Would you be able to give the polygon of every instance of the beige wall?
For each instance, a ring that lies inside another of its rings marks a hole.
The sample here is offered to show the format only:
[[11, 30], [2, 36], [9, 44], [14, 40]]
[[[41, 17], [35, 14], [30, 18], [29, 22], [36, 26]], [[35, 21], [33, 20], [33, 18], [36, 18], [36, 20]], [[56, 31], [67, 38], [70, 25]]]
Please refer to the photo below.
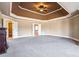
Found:
[[68, 19], [64, 19], [62, 20], [57, 20], [45, 23], [42, 24], [42, 34], [46, 34], [58, 36], [68, 36], [69, 34], [69, 24]]
[[19, 30], [18, 28], [19, 33], [18, 31], [19, 35], [20, 36], [32, 36], [33, 34], [32, 29], [32, 25], [33, 23], [37, 23], [41, 24], [41, 35], [49, 35], [62, 36], [69, 36], [69, 23], [68, 19], [63, 19], [61, 20], [55, 20], [48, 22], [40, 22], [36, 21], [24, 20], [18, 22], [18, 26]]
[[[57, 36], [68, 37], [72, 37], [78, 39], [79, 39], [79, 15], [74, 17], [63, 19], [50, 21], [48, 22], [43, 22], [28, 20], [21, 20], [16, 23], [18, 23], [17, 28], [15, 25], [14, 27], [15, 31], [14, 32], [15, 35], [15, 32], [17, 32], [17, 35], [20, 36], [32, 36], [33, 34], [32, 29], [33, 31], [32, 27], [33, 29], [32, 25], [33, 23], [37, 23], [41, 24], [41, 35], [52, 35]], [[7, 21], [3, 22], [6, 24], [5, 22]], [[13, 23], [15, 24], [15, 22]], [[18, 31], [16, 31], [16, 30], [17, 30]]]
[[70, 31], [70, 37], [72, 37], [79, 40], [79, 15], [77, 15], [77, 16], [69, 20], [70, 24], [69, 22], [70, 28], [69, 26], [70, 30], [69, 33]]
[[18, 35], [21, 36], [32, 36], [32, 23], [25, 21], [27, 22], [19, 22], [18, 25]]
[[[25, 19], [27, 20], [21, 20], [17, 19], [20, 21], [13, 21], [13, 19], [12, 19], [14, 26], [14, 31], [13, 32], [15, 37], [16, 35], [21, 36], [32, 36], [33, 34], [32, 30], [33, 30], [32, 24], [34, 23], [38, 23], [41, 24], [41, 35], [52, 35], [57, 36], [68, 37], [72, 37], [78, 40], [79, 40], [79, 15], [74, 16], [69, 18], [57, 20], [53, 20], [48, 22], [43, 22], [30, 20]], [[4, 27], [8, 27], [6, 25], [8, 20], [11, 20], [11, 18], [5, 17], [3, 17], [4, 21]], [[16, 20], [16, 19], [15, 18], [15, 20]]]
[[74, 16], [76, 17], [66, 18], [68, 19], [55, 20], [48, 22], [39, 22], [35, 21], [25, 20], [19, 21], [18, 26], [18, 32], [19, 36], [32, 36], [33, 35], [32, 28], [32, 24], [35, 23], [40, 23], [41, 25], [41, 35], [52, 35], [57, 36], [68, 37], [72, 37], [78, 39], [79, 39], [79, 16]]
[[[18, 22], [15, 21], [11, 18], [4, 15], [3, 14], [4, 26], [6, 28], [8, 28], [8, 25], [9, 21], [12, 21], [13, 27], [13, 37], [17, 36], [18, 34]], [[8, 30], [6, 30], [7, 32], [7, 38], [8, 36]]]

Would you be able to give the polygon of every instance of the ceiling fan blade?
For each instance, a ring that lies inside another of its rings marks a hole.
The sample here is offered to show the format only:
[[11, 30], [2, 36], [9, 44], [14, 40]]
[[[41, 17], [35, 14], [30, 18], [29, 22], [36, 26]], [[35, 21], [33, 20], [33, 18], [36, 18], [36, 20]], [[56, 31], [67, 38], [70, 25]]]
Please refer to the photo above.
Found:
[[42, 11], [46, 14], [47, 12], [48, 14], [48, 10], [47, 10]]

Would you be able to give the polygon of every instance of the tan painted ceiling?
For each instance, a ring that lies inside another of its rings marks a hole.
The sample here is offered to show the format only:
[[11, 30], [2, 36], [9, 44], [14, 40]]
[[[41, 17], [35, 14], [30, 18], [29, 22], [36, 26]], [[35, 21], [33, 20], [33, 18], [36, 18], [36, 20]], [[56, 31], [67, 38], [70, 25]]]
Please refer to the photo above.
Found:
[[[36, 9], [36, 6], [40, 4], [40, 2], [13, 2], [12, 5], [12, 11], [11, 12], [16, 15], [19, 16], [27, 17], [37, 19], [44, 20], [48, 20], [60, 17], [65, 16], [69, 14], [66, 10], [57, 3], [55, 2], [43, 2], [44, 5], [47, 5], [48, 11], [49, 12], [45, 13], [41, 12]], [[58, 9], [59, 9], [59, 10], [58, 11]], [[29, 12], [29, 10], [30, 10], [30, 11]], [[32, 11], [34, 12], [31, 12]]]

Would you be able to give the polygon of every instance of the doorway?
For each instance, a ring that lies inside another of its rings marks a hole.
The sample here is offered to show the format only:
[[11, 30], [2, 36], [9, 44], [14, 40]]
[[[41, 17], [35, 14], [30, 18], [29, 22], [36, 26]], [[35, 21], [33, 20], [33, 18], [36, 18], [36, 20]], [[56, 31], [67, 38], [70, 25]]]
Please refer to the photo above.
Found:
[[33, 36], [39, 36], [41, 33], [41, 24], [33, 24]]
[[8, 24], [8, 38], [12, 38], [13, 36], [13, 25], [12, 21], [9, 21]]

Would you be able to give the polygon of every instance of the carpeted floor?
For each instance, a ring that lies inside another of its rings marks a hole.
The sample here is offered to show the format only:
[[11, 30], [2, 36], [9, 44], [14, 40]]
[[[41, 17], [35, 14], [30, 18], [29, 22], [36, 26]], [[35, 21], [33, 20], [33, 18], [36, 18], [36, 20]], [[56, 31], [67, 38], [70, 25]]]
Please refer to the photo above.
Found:
[[78, 56], [79, 58], [79, 46], [78, 46], [74, 43], [75, 42], [70, 39], [58, 37], [52, 36], [40, 36], [38, 37], [28, 37], [18, 38], [13, 40], [9, 42], [8, 43], [9, 47], [7, 51], [7, 53], [1, 54], [0, 57], [77, 57]]

